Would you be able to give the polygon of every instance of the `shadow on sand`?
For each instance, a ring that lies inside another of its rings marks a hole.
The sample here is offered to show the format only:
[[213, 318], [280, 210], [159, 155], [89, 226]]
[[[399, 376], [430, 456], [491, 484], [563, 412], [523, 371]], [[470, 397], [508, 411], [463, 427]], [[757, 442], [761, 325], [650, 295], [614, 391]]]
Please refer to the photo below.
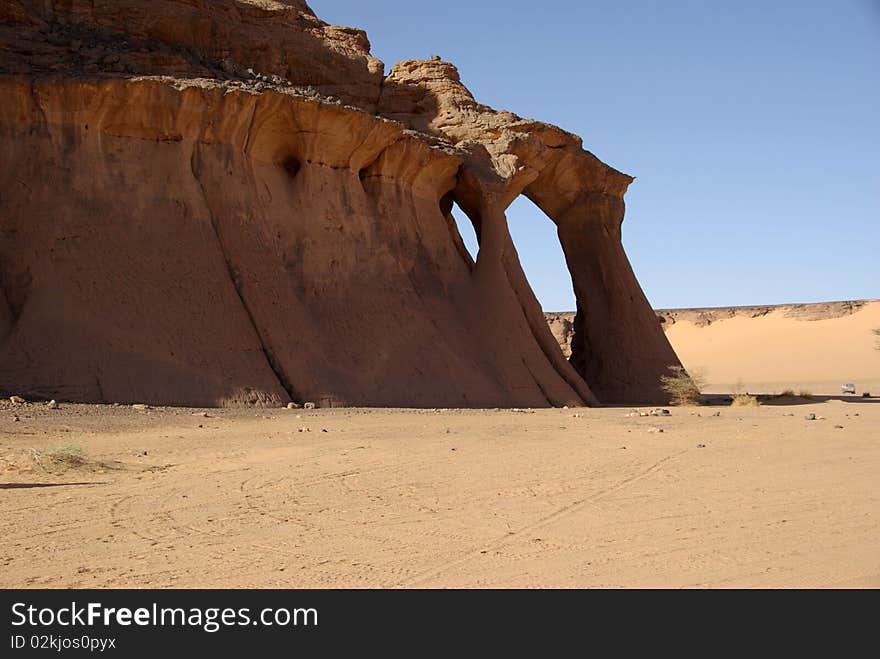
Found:
[[104, 482], [75, 482], [71, 483], [0, 483], [0, 489], [23, 489], [46, 488], [72, 486], [81, 486], [100, 485], [107, 484]]

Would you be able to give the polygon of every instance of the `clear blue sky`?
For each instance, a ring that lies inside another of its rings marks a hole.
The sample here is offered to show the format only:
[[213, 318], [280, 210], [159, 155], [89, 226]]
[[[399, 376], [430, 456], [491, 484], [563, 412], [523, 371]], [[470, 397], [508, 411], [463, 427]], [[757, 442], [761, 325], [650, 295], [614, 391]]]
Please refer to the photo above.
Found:
[[[323, 20], [367, 29], [375, 54], [389, 69], [396, 60], [440, 55], [458, 66], [464, 82], [481, 102], [555, 124], [583, 136], [585, 147], [609, 164], [638, 178], [628, 191], [624, 243], [640, 281], [654, 307], [721, 306], [880, 297], [880, 0], [595, 1], [591, 0], [442, 0], [309, 0], [312, 7]], [[507, 214], [525, 270], [546, 311], [574, 308], [571, 285], [552, 223], [523, 198]]]

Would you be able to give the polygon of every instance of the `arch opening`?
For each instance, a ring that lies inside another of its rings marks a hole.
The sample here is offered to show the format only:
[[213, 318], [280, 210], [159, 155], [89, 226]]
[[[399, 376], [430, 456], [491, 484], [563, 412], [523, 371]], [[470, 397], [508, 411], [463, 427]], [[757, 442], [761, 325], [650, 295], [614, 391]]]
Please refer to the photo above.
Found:
[[472, 269], [475, 265], [479, 252], [479, 238], [476, 226], [474, 222], [457, 203], [454, 196], [454, 192], [451, 191], [440, 200], [441, 211], [447, 219], [451, 236], [462, 257]]
[[572, 279], [555, 224], [542, 210], [524, 195], [519, 195], [507, 209], [506, 214], [509, 231], [518, 254], [520, 263], [530, 285], [545, 312], [574, 312], [577, 307]]

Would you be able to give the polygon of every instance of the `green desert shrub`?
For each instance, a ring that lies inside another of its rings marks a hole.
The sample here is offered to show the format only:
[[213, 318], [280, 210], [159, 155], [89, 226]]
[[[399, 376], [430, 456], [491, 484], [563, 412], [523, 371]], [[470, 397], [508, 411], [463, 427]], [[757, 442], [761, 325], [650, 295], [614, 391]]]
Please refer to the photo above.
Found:
[[670, 404], [677, 405], [698, 405], [702, 403], [701, 389], [705, 386], [705, 379], [701, 373], [695, 371], [690, 373], [681, 366], [669, 366], [670, 374], [661, 376], [661, 387], [670, 397]]

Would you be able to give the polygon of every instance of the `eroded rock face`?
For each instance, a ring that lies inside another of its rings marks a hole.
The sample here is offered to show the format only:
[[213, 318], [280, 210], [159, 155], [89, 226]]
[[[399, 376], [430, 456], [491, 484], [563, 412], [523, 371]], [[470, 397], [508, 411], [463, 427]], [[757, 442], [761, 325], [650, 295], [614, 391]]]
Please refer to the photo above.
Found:
[[572, 278], [578, 303], [569, 362], [602, 402], [656, 402], [665, 400], [658, 378], [679, 361], [662, 331], [636, 279], [621, 244], [621, 227], [625, 209], [623, 197], [633, 179], [611, 168], [583, 149], [581, 139], [547, 124], [524, 120], [508, 112], [498, 112], [477, 103], [461, 83], [455, 67], [443, 61], [404, 61], [395, 66], [387, 78], [379, 104], [380, 112], [427, 133], [445, 137], [466, 153], [454, 196], [473, 222], [480, 240], [480, 257], [488, 248], [487, 260], [493, 263], [500, 259], [509, 280], [516, 282], [538, 341], [554, 364], [557, 344], [541, 315], [530, 313], [537, 305], [524, 278], [502, 213], [517, 195], [525, 194], [555, 223]]
[[383, 79], [383, 63], [371, 56], [367, 35], [358, 29], [330, 26], [317, 18], [304, 0], [69, 0], [4, 0], [0, 8], [0, 70], [17, 73], [55, 73], [110, 77], [138, 75], [164, 75], [189, 78], [204, 77], [223, 80], [261, 77], [296, 86], [311, 86], [324, 96], [335, 96], [348, 103], [369, 109], [374, 108]]
[[[677, 362], [626, 261], [620, 242], [624, 191], [631, 180], [584, 151], [577, 136], [477, 104], [450, 64], [435, 60], [402, 62], [386, 78], [362, 31], [325, 25], [302, 0], [208, 0], [13, 2], [0, 5], [0, 154], [0, 390], [72, 401], [207, 405], [315, 400], [325, 405], [476, 406], [534, 406], [659, 401], [658, 375]], [[527, 194], [557, 224], [579, 300], [571, 363], [563, 357], [521, 269], [503, 212], [518, 194]], [[450, 211], [455, 200], [474, 222], [481, 247], [475, 264], [463, 246]]]

